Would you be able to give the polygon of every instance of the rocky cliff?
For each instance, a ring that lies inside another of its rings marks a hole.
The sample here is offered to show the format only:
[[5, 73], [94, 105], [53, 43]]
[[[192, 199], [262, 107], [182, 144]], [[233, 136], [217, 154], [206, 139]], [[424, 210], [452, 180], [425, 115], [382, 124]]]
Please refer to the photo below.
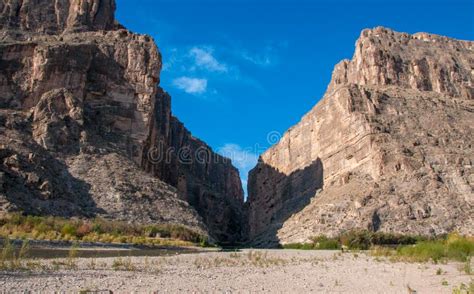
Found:
[[[220, 222], [230, 215], [240, 215], [243, 194], [238, 174], [228, 159], [216, 156], [206, 144], [194, 138], [170, 112], [170, 98], [158, 87], [161, 67], [161, 56], [154, 42], [149, 36], [132, 34], [114, 21], [115, 2], [111, 0], [55, 1], [0, 0], [0, 199], [2, 211], [22, 210], [28, 213], [70, 216], [98, 216], [137, 222], [170, 222], [183, 224], [208, 232], [218, 240], [235, 241], [241, 230], [229, 221]], [[202, 150], [217, 158], [216, 162], [189, 160], [148, 160], [158, 142], [166, 142], [166, 148]]]
[[25, 0], [0, 0], [0, 24], [3, 29], [16, 30], [49, 34], [56, 34], [66, 32], [95, 31], [116, 29], [119, 25], [115, 21], [114, 15], [116, 7], [114, 0], [53, 0], [49, 1]]
[[316, 235], [336, 235], [344, 231], [357, 228], [379, 231], [433, 235], [454, 231], [470, 234], [474, 234], [474, 175], [473, 171], [474, 105], [474, 42], [456, 40], [424, 33], [412, 35], [394, 32], [384, 28], [363, 31], [357, 43], [354, 57], [337, 65], [327, 92], [318, 104], [295, 126], [286, 132], [281, 141], [263, 154], [257, 166], [251, 171], [249, 179], [249, 238], [254, 245], [266, 246], [280, 243], [303, 242]]
[[169, 184], [177, 188], [180, 198], [191, 204], [203, 218], [210, 231], [214, 233], [214, 237], [222, 243], [230, 244], [240, 242], [242, 238], [242, 225], [244, 217], [242, 211], [244, 199], [238, 170], [231, 165], [230, 160], [214, 153], [208, 145], [193, 136], [176, 117], [172, 116], [170, 106], [170, 96], [159, 88], [155, 108], [155, 115], [151, 125], [150, 131], [143, 154], [143, 165], [145, 170]]

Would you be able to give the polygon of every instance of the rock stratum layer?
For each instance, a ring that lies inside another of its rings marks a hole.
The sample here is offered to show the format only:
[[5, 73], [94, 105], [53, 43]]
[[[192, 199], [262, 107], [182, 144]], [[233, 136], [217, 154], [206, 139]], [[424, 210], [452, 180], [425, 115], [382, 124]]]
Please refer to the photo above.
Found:
[[280, 243], [307, 242], [309, 238], [320, 234], [333, 236], [352, 229], [365, 229], [388, 232], [434, 235], [455, 231], [465, 234], [474, 234], [474, 175], [473, 171], [474, 105], [474, 42], [457, 40], [424, 33], [412, 35], [396, 32], [383, 28], [363, 31], [356, 45], [356, 51], [352, 60], [345, 60], [336, 66], [328, 90], [322, 99], [300, 122], [285, 133], [280, 142], [264, 153], [249, 177], [249, 238], [254, 245], [267, 246]]
[[[162, 62], [160, 52], [150, 36], [133, 34], [122, 27], [114, 20], [115, 2], [111, 0], [57, 1], [0, 0], [0, 211], [22, 211], [26, 213], [86, 217], [102, 216], [107, 218], [146, 223], [176, 223], [186, 225], [208, 233], [217, 241], [234, 242], [240, 239], [241, 210], [243, 202], [243, 193], [237, 171], [228, 159], [218, 156], [204, 143], [193, 137], [179, 121], [171, 115], [170, 97], [158, 87]], [[213, 161], [197, 160], [193, 157], [196, 152], [208, 154]], [[157, 152], [167, 153], [172, 146], [171, 160], [156, 158]], [[182, 149], [191, 150], [186, 158], [179, 157]], [[164, 143], [164, 149], [157, 148]]]

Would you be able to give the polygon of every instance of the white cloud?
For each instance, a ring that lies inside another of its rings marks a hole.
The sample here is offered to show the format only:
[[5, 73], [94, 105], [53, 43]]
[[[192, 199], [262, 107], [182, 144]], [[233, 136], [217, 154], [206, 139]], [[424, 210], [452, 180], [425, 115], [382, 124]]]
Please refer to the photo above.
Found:
[[240, 146], [236, 144], [228, 143], [218, 149], [218, 153], [222, 155], [231, 159], [234, 166], [238, 168], [239, 170], [242, 183], [245, 193], [247, 192], [247, 179], [249, 171], [256, 166], [259, 157], [252, 148], [245, 149]]
[[244, 49], [238, 50], [238, 56], [244, 60], [257, 66], [262, 67], [266, 67], [275, 66], [279, 64], [279, 59], [280, 51], [288, 46], [287, 44], [283, 43], [275, 44], [268, 45], [262, 48], [258, 51], [249, 51]]
[[184, 76], [179, 78], [178, 78], [173, 81], [173, 85], [189, 94], [202, 94], [206, 92], [207, 88], [207, 79], [192, 78]]
[[241, 55], [243, 59], [258, 66], [267, 67], [267, 66], [271, 66], [273, 63], [271, 57], [265, 54], [263, 55], [252, 55], [247, 52], [244, 51]]
[[196, 66], [200, 68], [205, 69], [212, 72], [227, 72], [228, 68], [226, 64], [219, 62], [213, 55], [214, 50], [209, 47], [194, 47], [190, 49], [189, 54], [194, 60]]
[[162, 67], [162, 71], [164, 72], [168, 71], [179, 61], [178, 58], [178, 49], [176, 48], [172, 48], [169, 50], [169, 54], [167, 51], [168, 56], [166, 56], [162, 59], [164, 60]]

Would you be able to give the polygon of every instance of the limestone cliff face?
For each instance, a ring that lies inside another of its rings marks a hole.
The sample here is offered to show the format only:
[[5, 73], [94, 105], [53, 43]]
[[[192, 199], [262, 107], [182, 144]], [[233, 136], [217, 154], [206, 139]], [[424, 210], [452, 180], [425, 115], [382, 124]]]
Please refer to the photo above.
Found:
[[0, 25], [11, 30], [17, 29], [24, 31], [51, 34], [57, 34], [65, 32], [108, 30], [113, 29], [117, 27], [114, 17], [115, 9], [115, 0], [11, 0], [0, 0]]
[[281, 141], [262, 155], [256, 168], [251, 171], [249, 181], [249, 239], [256, 245], [267, 245], [292, 242], [306, 242], [311, 237], [319, 234], [334, 235], [355, 228], [428, 235], [439, 234], [455, 230], [465, 233], [473, 234], [474, 174], [472, 169], [474, 108], [473, 95], [474, 43], [426, 34], [409, 35], [380, 28], [363, 31], [356, 45], [356, 52], [352, 61], [344, 61], [336, 66], [331, 83], [325, 96], [298, 124], [286, 132]]
[[243, 217], [242, 210], [244, 199], [238, 170], [231, 164], [230, 160], [214, 153], [208, 145], [193, 136], [176, 117], [172, 116], [170, 106], [170, 96], [160, 88], [155, 107], [155, 114], [143, 155], [143, 165], [147, 171], [171, 185], [177, 187], [180, 197], [192, 205], [203, 218], [213, 236], [222, 243], [236, 243], [242, 239], [242, 227]]
[[[1, 106], [9, 109], [26, 110], [43, 105], [49, 98], [49, 105], [55, 105], [58, 97], [47, 97], [55, 94], [49, 92], [60, 89], [67, 96], [73, 98], [85, 117], [81, 118], [75, 117], [91, 131], [83, 133], [83, 140], [87, 140], [87, 135], [100, 135], [123, 149], [135, 146], [142, 146], [148, 135], [148, 128], [152, 114], [161, 64], [161, 57], [152, 39], [147, 36], [136, 35], [124, 30], [117, 31], [89, 32], [74, 34], [60, 36], [29, 35], [33, 40], [29, 42], [21, 42], [9, 37], [2, 39], [0, 53], [2, 66], [0, 70], [1, 92]], [[45, 148], [44, 137], [48, 137], [48, 129], [40, 130], [35, 122], [33, 134], [37, 142]], [[141, 158], [141, 150], [128, 150], [134, 158]], [[52, 108], [48, 107], [45, 112], [50, 112]]]
[[355, 54], [352, 60], [344, 60], [336, 66], [329, 88], [329, 92], [339, 85], [348, 84], [354, 84], [372, 86], [383, 86], [392, 85], [407, 89], [412, 89], [422, 91], [431, 91], [453, 97], [463, 97], [469, 99], [474, 98], [474, 83], [472, 73], [472, 58], [473, 42], [456, 40], [441, 36], [424, 33], [419, 33], [412, 35], [405, 33], [399, 33], [380, 27], [372, 30], [364, 30], [356, 44]]
[[[170, 101], [158, 87], [161, 67], [161, 54], [150, 36], [133, 34], [116, 24], [114, 18], [115, 4], [113, 0], [56, 1], [0, 0], [0, 153], [0, 195], [3, 211], [18, 210], [34, 213], [87, 216], [100, 215], [106, 217], [133, 221], [182, 223], [208, 232], [217, 239], [234, 240], [239, 233], [232, 223], [220, 222], [230, 214], [240, 215], [242, 191], [238, 174], [229, 161], [220, 157], [218, 162], [198, 164], [183, 162], [175, 159], [165, 165], [145, 160], [155, 144], [162, 141], [177, 149], [188, 146], [195, 150], [202, 146], [215, 156], [208, 146], [193, 137], [176, 118], [171, 116]], [[151, 173], [142, 172], [142, 167]]]

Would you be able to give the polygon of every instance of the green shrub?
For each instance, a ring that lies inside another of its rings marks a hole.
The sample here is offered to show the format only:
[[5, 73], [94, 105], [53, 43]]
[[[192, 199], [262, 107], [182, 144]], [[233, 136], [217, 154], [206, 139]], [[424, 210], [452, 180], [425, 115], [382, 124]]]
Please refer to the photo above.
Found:
[[468, 238], [462, 237], [457, 234], [450, 234], [446, 241], [446, 257], [453, 260], [461, 261], [465, 261], [471, 257], [474, 253], [474, 240]]
[[200, 239], [199, 246], [204, 248], [209, 247], [211, 247], [211, 243], [210, 245], [208, 238], [204, 236], [200, 237]]
[[338, 239], [330, 238], [323, 236], [319, 236], [311, 238], [311, 242], [307, 243], [291, 243], [283, 245], [283, 248], [288, 249], [311, 250], [336, 250], [341, 248]]
[[24, 221], [25, 217], [19, 213], [15, 213], [10, 216], [10, 223], [14, 225], [21, 225]]
[[432, 261], [436, 263], [444, 260], [453, 260], [463, 262], [469, 261], [474, 253], [474, 242], [473, 238], [459, 236], [458, 234], [450, 234], [450, 235], [441, 239], [421, 241], [413, 245], [407, 245], [399, 246], [394, 255], [392, 251], [377, 251], [376, 253], [379, 255], [391, 256], [395, 258], [409, 261], [422, 262]]
[[157, 237], [157, 236], [160, 232], [160, 230], [155, 226], [146, 226], [145, 229], [145, 235], [148, 237], [153, 237], [151, 238]]
[[378, 232], [373, 232], [365, 230], [353, 230], [342, 234], [339, 238], [340, 244], [345, 246], [350, 249], [354, 249], [365, 250], [369, 249], [374, 246], [387, 246], [410, 245], [414, 244], [427, 239], [419, 236], [406, 235], [390, 233]]
[[64, 236], [76, 236], [76, 227], [71, 224], [67, 223], [62, 227], [61, 232], [61, 234]]
[[35, 226], [35, 230], [39, 233], [42, 234], [46, 233], [50, 229], [46, 223], [42, 222], [40, 223], [39, 224]]
[[285, 249], [291, 249], [308, 250], [312, 250], [316, 249], [313, 243], [290, 243], [288, 244], [284, 244], [283, 247]]
[[403, 259], [411, 261], [418, 261], [422, 262], [431, 260], [435, 262], [443, 260], [454, 260], [463, 262], [470, 259], [474, 253], [474, 238], [461, 236], [455, 233], [439, 237], [438, 239], [429, 239], [424, 237], [389, 233], [375, 232], [364, 230], [356, 230], [343, 233], [337, 238], [329, 238], [325, 236], [321, 236], [313, 237], [310, 243], [295, 243], [282, 245], [284, 249], [339, 249], [343, 246], [349, 249], [356, 250], [363, 250], [372, 249], [371, 254], [375, 256], [388, 256], [395, 259]]
[[371, 240], [371, 244], [374, 245], [408, 245], [415, 244], [419, 241], [421, 241], [425, 239], [417, 236], [407, 235], [395, 234], [391, 233], [375, 232], [376, 233], [372, 233]]
[[407, 257], [412, 260], [422, 262], [429, 261], [430, 259], [436, 262], [440, 261], [445, 255], [445, 247], [442, 241], [422, 241], [415, 245], [407, 246], [403, 246], [398, 248], [397, 252], [398, 256]]
[[94, 233], [101, 234], [104, 232], [102, 229], [101, 225], [98, 223], [94, 223], [92, 226], [92, 230]]
[[314, 245], [314, 249], [325, 250], [336, 250], [341, 248], [341, 246], [338, 239], [333, 238], [329, 238], [325, 236], [318, 236], [311, 239]]
[[345, 246], [350, 249], [365, 250], [369, 249], [373, 244], [372, 241], [373, 233], [372, 233], [368, 231], [350, 231], [341, 235], [339, 238], [341, 245]]

